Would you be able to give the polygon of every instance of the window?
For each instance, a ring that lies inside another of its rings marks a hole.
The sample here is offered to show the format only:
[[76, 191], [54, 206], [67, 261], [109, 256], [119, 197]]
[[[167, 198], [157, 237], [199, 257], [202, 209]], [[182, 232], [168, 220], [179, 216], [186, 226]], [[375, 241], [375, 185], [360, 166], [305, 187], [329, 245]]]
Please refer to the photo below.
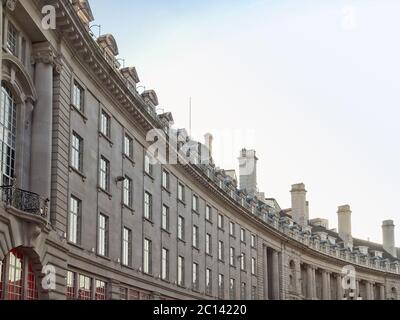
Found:
[[212, 209], [208, 204], [206, 207], [206, 212], [205, 216], [207, 221], [212, 221]]
[[147, 274], [151, 274], [152, 272], [152, 241], [148, 239], [145, 239], [144, 241], [143, 256], [143, 272]]
[[22, 254], [14, 251], [10, 253], [9, 258], [8, 266], [9, 270], [8, 281], [8, 300], [23, 300], [24, 276], [24, 266], [23, 262], [24, 258]]
[[178, 285], [180, 286], [184, 286], [184, 258], [180, 256], [178, 258]]
[[124, 139], [124, 155], [131, 159], [133, 158], [133, 140], [129, 135], [125, 134]]
[[178, 200], [182, 201], [183, 203], [185, 200], [185, 188], [183, 184], [179, 183], [178, 186]]
[[2, 152], [0, 152], [1, 170], [2, 174], [3, 174], [1, 183], [6, 186], [11, 185], [12, 180], [15, 176], [16, 148], [16, 103], [12, 94], [11, 91], [2, 84], [1, 87], [0, 114], [0, 147]]
[[110, 138], [111, 134], [111, 125], [110, 127], [111, 120], [110, 116], [103, 110], [102, 109], [101, 116], [100, 130], [103, 135], [109, 138]]
[[240, 237], [241, 242], [245, 243], [246, 241], [246, 233], [245, 229], [241, 228]]
[[83, 275], [79, 275], [79, 284], [78, 299], [81, 300], [91, 300], [92, 296], [92, 279], [89, 277]]
[[68, 271], [67, 272], [67, 300], [74, 300], [75, 298], [76, 291], [75, 289], [76, 275], [74, 272]]
[[26, 39], [22, 37], [21, 42], [21, 60], [24, 66], [26, 67], [27, 65], [27, 58], [26, 60], [27, 54], [27, 43]]
[[251, 295], [251, 299], [253, 300], [257, 300], [257, 288], [256, 286], [252, 286]]
[[132, 208], [133, 204], [133, 184], [132, 179], [131, 179], [127, 176], [126, 175], [123, 184], [123, 204], [128, 207], [131, 208]]
[[29, 264], [28, 269], [27, 281], [26, 300], [38, 300], [38, 290], [35, 276], [33, 270], [32, 266], [33, 265]]
[[71, 196], [70, 201], [70, 206], [68, 224], [68, 241], [75, 244], [79, 244], [80, 242], [80, 234], [81, 212], [81, 201], [75, 197]]
[[7, 48], [14, 56], [18, 56], [18, 32], [17, 30], [12, 23], [10, 23], [8, 24], [7, 43]]
[[79, 135], [74, 132], [72, 136], [71, 151], [71, 166], [75, 169], [81, 172], [82, 171], [83, 153], [83, 140]]
[[206, 271], [206, 294], [208, 295], [212, 295], [212, 270], [207, 268]]
[[192, 284], [193, 290], [198, 290], [199, 288], [199, 265], [197, 263], [193, 263], [192, 270]]
[[102, 214], [99, 215], [98, 237], [98, 254], [104, 256], [108, 256], [108, 242], [109, 232], [108, 217]]
[[242, 282], [241, 285], [241, 300], [246, 300], [247, 296], [247, 286], [245, 282]]
[[109, 192], [110, 188], [110, 163], [107, 159], [102, 156], [100, 162], [100, 188], [104, 190], [105, 191]]
[[161, 278], [164, 280], [168, 280], [169, 278], [169, 250], [168, 250], [164, 248], [162, 249], [162, 253], [161, 272]]
[[212, 241], [211, 234], [208, 234], [207, 232], [206, 237], [206, 254], [207, 254], [211, 255], [212, 247]]
[[236, 298], [236, 284], [235, 279], [231, 278], [229, 284], [229, 295], [231, 300], [235, 300]]
[[236, 248], [232, 247], [230, 249], [230, 264], [231, 266], [235, 266], [236, 265], [235, 262], [235, 249]]
[[167, 171], [163, 170], [162, 177], [162, 187], [167, 190], [169, 190], [170, 183], [169, 174]]
[[235, 234], [235, 224], [232, 222], [230, 222], [229, 225], [229, 234], [232, 236], [236, 235]]
[[146, 192], [145, 191], [144, 200], [144, 218], [151, 220], [152, 218], [152, 196], [150, 193]]
[[218, 297], [221, 299], [225, 298], [224, 297], [224, 276], [223, 274], [219, 274], [218, 277]]
[[102, 281], [98, 280], [96, 280], [95, 293], [95, 300], [106, 300], [106, 283]]
[[132, 231], [129, 229], [125, 227], [124, 226], [123, 233], [123, 241], [122, 260], [122, 264], [126, 266], [131, 266], [132, 260]]
[[251, 247], [254, 248], [256, 247], [256, 237], [253, 233], [251, 236]]
[[151, 175], [152, 175], [152, 171], [153, 169], [150, 157], [148, 154], [145, 154], [144, 161], [144, 169], [146, 174]]
[[169, 208], [165, 205], [163, 205], [162, 210], [162, 229], [163, 229], [167, 231], [169, 230]]
[[218, 227], [219, 229], [223, 229], [224, 225], [224, 218], [220, 213], [218, 216]]
[[181, 216], [179, 216], [178, 219], [178, 237], [180, 240], [184, 240], [185, 236], [184, 238], [185, 228], [185, 221], [183, 217]]
[[82, 87], [75, 81], [74, 83], [73, 92], [73, 100], [72, 102], [74, 107], [80, 111], [83, 112], [84, 110], [84, 91]]
[[246, 269], [246, 263], [245, 259], [246, 257], [245, 253], [242, 253], [240, 257], [240, 264], [241, 270], [245, 271]]
[[193, 247], [198, 248], [199, 236], [198, 226], [194, 225], [193, 228], [193, 238], [192, 236]]
[[120, 287], [120, 300], [127, 300], [128, 298], [128, 289], [123, 287]]
[[251, 272], [254, 276], [256, 273], [256, 258], [252, 257], [251, 262]]
[[221, 261], [225, 260], [224, 259], [224, 245], [223, 241], [219, 241], [218, 246], [218, 259]]
[[199, 204], [199, 200], [197, 196], [195, 195], [193, 195], [192, 200], [192, 210], [196, 212], [198, 212]]
[[19, 249], [13, 249], [4, 259], [0, 264], [0, 300], [4, 299], [7, 300], [38, 300], [39, 297], [37, 280], [29, 257], [24, 255]]

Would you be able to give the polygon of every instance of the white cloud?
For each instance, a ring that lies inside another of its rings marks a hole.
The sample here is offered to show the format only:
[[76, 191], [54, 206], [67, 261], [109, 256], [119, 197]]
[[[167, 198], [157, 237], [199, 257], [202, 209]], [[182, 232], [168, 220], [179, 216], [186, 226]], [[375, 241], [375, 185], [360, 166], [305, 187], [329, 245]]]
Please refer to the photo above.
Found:
[[344, 7], [343, 8], [341, 12], [342, 18], [342, 28], [346, 30], [354, 30], [357, 26], [356, 15], [356, 11], [354, 7], [355, 6], [348, 5]]

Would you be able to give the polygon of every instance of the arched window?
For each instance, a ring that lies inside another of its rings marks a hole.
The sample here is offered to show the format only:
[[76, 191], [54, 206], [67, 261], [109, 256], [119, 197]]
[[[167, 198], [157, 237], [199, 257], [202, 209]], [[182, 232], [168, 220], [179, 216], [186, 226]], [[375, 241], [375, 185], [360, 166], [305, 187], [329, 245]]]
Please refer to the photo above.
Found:
[[0, 184], [5, 185], [10, 185], [15, 175], [15, 158], [16, 150], [15, 152], [16, 136], [16, 103], [11, 91], [2, 83], [1, 86], [0, 115], [0, 163], [2, 175]]
[[38, 300], [38, 291], [36, 277], [33, 271], [32, 265], [28, 256], [25, 256], [21, 250], [13, 249], [0, 264], [0, 300]]

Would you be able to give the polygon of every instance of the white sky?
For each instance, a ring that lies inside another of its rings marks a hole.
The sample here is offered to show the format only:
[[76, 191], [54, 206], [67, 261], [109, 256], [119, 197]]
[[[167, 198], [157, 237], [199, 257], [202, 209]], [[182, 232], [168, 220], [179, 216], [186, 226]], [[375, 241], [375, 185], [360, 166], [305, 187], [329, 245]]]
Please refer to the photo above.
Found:
[[[162, 109], [173, 113], [177, 127], [188, 127], [188, 103], [191, 95], [193, 103], [193, 135], [200, 140], [206, 131], [215, 134], [214, 153], [218, 165], [226, 169], [237, 168], [237, 158], [242, 147], [255, 148], [258, 156], [259, 189], [269, 197], [275, 197], [283, 208], [290, 207], [290, 185], [303, 181], [307, 187], [311, 218], [320, 217], [329, 219], [331, 228], [337, 228], [337, 205], [351, 204], [354, 236], [381, 242], [381, 221], [391, 218], [400, 225], [400, 209], [398, 205], [398, 185], [400, 181], [400, 127], [398, 123], [400, 114], [400, 40], [400, 0], [326, 1], [280, 1], [230, 0], [193, 2], [175, 1], [137, 1], [119, 0], [114, 8], [104, 1], [90, 0], [97, 23], [102, 24], [102, 33], [113, 33], [119, 45], [120, 57], [126, 59], [126, 66], [136, 66], [145, 89], [156, 89]], [[400, 226], [396, 230], [397, 245], [400, 245]]]

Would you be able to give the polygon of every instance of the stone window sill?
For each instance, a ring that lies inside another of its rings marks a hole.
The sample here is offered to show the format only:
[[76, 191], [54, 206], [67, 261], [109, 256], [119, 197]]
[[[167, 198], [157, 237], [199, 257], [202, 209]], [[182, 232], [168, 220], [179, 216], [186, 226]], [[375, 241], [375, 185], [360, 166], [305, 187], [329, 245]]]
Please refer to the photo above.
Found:
[[143, 216], [143, 221], [146, 222], [150, 223], [153, 227], [154, 225], [154, 221], [151, 220], [151, 219], [144, 217]]
[[122, 153], [123, 158], [129, 161], [129, 163], [130, 161], [133, 167], [136, 165], [136, 164], [133, 158], [129, 156], [124, 153]]
[[112, 194], [108, 192], [108, 191], [104, 189], [99, 186], [98, 187], [98, 192], [101, 192], [108, 196], [111, 201], [112, 198]]
[[114, 143], [112, 141], [110, 138], [111, 137], [109, 137], [100, 131], [99, 132], [99, 137], [101, 137], [105, 139], [110, 145], [110, 147], [112, 147]]
[[85, 182], [87, 178], [83, 173], [72, 166], [71, 165], [69, 166], [70, 172], [73, 172], [80, 176], [82, 178], [83, 182]]
[[123, 203], [121, 204], [123, 208], [129, 210], [133, 215], [135, 213], [135, 209], [134, 209], [130, 206], [127, 205]]
[[79, 116], [83, 119], [83, 120], [85, 124], [88, 120], [88, 119], [82, 111], [77, 108], [74, 104], [71, 104], [70, 106], [72, 111], [73, 111], [77, 112]]

